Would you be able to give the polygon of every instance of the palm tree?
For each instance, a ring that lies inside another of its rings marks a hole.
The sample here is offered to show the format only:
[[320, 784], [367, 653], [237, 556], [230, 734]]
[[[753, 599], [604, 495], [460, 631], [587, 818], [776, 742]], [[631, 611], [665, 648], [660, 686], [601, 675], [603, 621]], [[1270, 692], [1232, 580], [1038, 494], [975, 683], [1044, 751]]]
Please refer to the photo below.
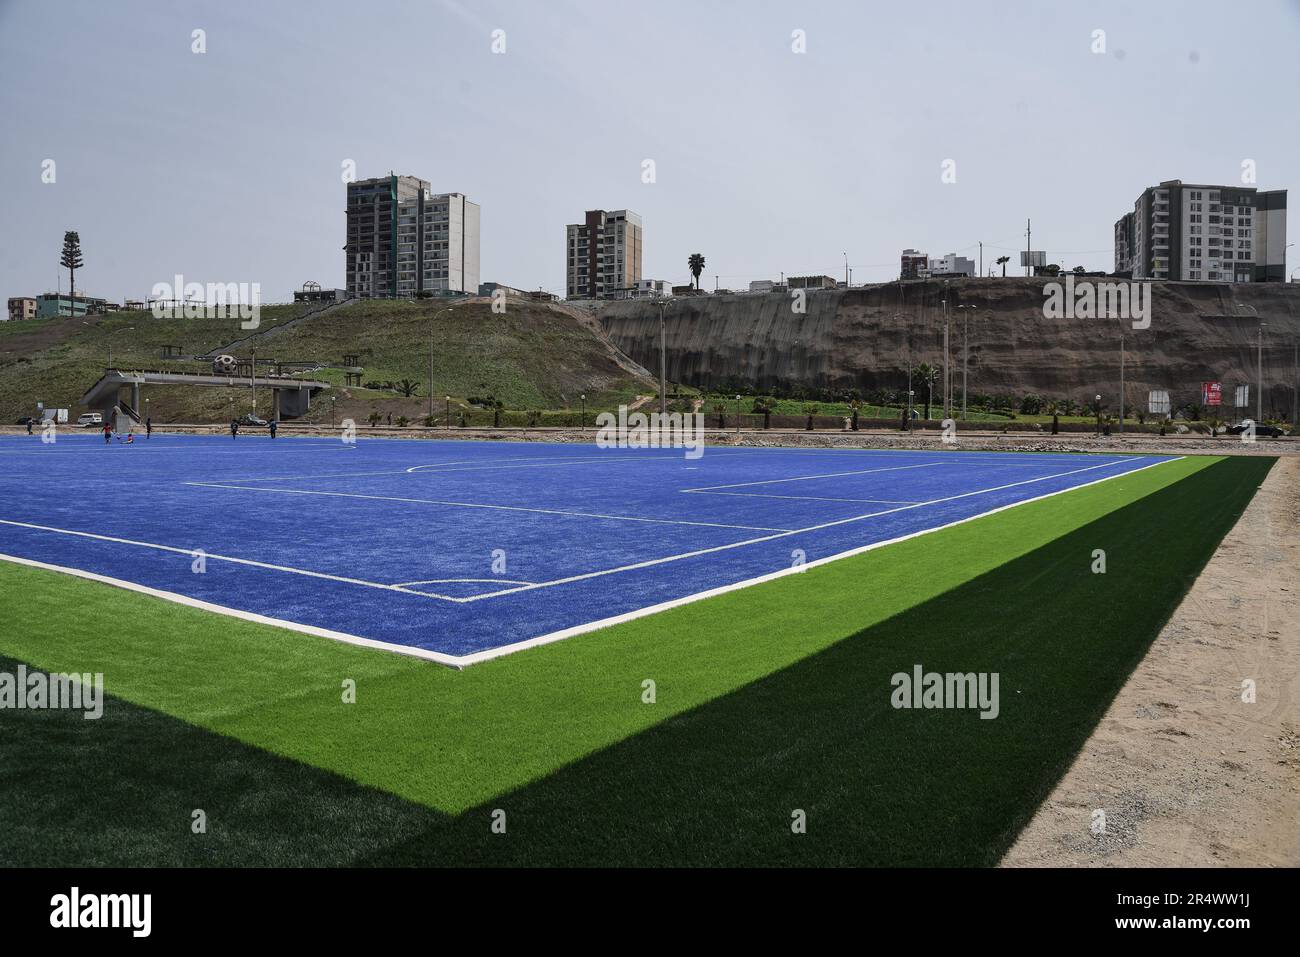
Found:
[[851, 431], [859, 431], [859, 416], [863, 403], [856, 399], [852, 399], [847, 403], [851, 411]]
[[1004, 279], [1006, 275], [1006, 265], [1009, 261], [1011, 257], [1004, 255], [996, 259], [996, 263], [1002, 267], [1001, 274]]
[[500, 416], [501, 412], [504, 408], [504, 403], [500, 400], [495, 398], [490, 401], [493, 409], [493, 428], [499, 427], [500, 423]]
[[926, 388], [925, 414], [924, 419], [929, 421], [933, 389], [939, 370], [928, 363], [920, 363], [915, 370], [915, 376]]
[[753, 411], [763, 414], [763, 427], [766, 431], [770, 426], [770, 417], [776, 405], [776, 401], [772, 398], [766, 397], [755, 398], [753, 406]]
[[713, 406], [713, 411], [718, 414], [718, 424], [719, 428], [725, 430], [725, 406], [723, 402], [715, 402]]
[[[69, 270], [70, 284], [69, 298], [71, 302], [75, 302], [75, 270], [83, 265], [78, 232], [74, 231], [67, 231], [64, 236], [63, 247], [60, 262], [61, 266]], [[71, 305], [69, 310], [75, 315], [75, 305]]]
[[417, 394], [420, 386], [418, 382], [408, 379], [403, 379], [393, 385], [395, 391], [404, 396], [409, 398]]
[[819, 405], [815, 404], [806, 404], [803, 410], [807, 413], [806, 430], [810, 431], [814, 430], [814, 417], [819, 411]]
[[688, 266], [693, 278], [695, 288], [699, 290], [699, 278], [705, 267], [705, 257], [699, 253], [692, 253], [688, 258]]

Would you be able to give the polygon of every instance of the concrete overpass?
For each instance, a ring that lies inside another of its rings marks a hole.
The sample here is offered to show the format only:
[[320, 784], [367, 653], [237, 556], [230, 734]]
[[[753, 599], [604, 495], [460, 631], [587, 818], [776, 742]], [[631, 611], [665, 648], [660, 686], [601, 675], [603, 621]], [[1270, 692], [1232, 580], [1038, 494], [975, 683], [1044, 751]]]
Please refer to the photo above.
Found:
[[[241, 388], [272, 391], [272, 419], [295, 418], [307, 413], [312, 393], [331, 387], [328, 382], [271, 375], [235, 377], [210, 374], [109, 370], [81, 396], [80, 404], [105, 415], [116, 415], [115, 428], [128, 430], [130, 420], [140, 421], [140, 387], [147, 385], [193, 387]], [[124, 401], [122, 391], [130, 388], [130, 398]]]

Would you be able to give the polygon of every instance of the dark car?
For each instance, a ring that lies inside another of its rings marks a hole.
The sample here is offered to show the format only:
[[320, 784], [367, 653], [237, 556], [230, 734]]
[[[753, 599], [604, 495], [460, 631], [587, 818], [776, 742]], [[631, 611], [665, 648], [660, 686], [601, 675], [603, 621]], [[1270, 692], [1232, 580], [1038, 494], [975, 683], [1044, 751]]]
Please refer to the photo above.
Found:
[[238, 424], [242, 427], [264, 427], [268, 426], [268, 422], [252, 414], [245, 414], [238, 419]]
[[[1284, 430], [1276, 426], [1258, 424], [1254, 426], [1254, 431], [1256, 436], [1275, 437], [1281, 437], [1285, 434]], [[1237, 435], [1245, 433], [1249, 427], [1245, 423], [1231, 426], [1226, 429], [1226, 434]]]
[[22, 426], [31, 425], [35, 426], [40, 424], [40, 420], [29, 416], [25, 416], [16, 420], [16, 424]]

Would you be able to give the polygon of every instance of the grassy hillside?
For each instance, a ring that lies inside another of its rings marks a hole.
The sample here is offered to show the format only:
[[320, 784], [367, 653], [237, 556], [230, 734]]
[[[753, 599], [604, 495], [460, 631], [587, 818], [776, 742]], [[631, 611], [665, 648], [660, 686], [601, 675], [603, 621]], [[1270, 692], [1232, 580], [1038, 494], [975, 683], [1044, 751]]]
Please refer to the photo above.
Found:
[[[441, 421], [449, 394], [455, 418], [470, 397], [494, 396], [513, 410], [577, 408], [585, 392], [589, 410], [618, 403], [654, 387], [621, 367], [609, 345], [600, 335], [564, 311], [547, 305], [510, 301], [504, 314], [494, 314], [486, 301], [358, 302], [317, 315], [287, 329], [283, 324], [302, 315], [302, 306], [267, 306], [262, 309], [261, 326], [252, 337], [233, 319], [156, 319], [150, 313], [0, 323], [0, 423], [33, 413], [37, 401], [78, 414], [77, 400], [104, 371], [110, 351], [115, 368], [208, 372], [208, 363], [162, 360], [164, 347], [178, 348], [185, 355], [199, 355], [236, 343], [229, 353], [245, 358], [256, 348], [259, 359], [320, 362], [322, 367], [310, 375], [338, 386], [318, 396], [308, 420], [329, 420], [332, 403], [337, 415], [365, 419], [371, 411], [417, 419], [427, 414], [430, 341], [433, 345], [435, 405]], [[145, 388], [155, 423], [221, 421], [250, 409], [251, 390]], [[417, 395], [407, 398], [390, 389], [344, 387], [343, 356], [359, 355], [365, 383], [418, 382]], [[266, 415], [268, 397], [262, 394], [258, 412]], [[484, 411], [471, 418], [492, 420]]]

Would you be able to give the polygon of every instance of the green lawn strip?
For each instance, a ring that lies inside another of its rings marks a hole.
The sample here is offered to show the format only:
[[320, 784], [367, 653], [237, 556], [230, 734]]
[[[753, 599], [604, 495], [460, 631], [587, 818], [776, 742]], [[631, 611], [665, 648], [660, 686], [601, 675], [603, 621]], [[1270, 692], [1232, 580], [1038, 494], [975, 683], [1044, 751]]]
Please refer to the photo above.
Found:
[[[429, 663], [227, 618], [53, 573], [0, 563], [0, 652], [53, 671], [104, 671], [108, 693], [442, 811], [456, 814], [767, 675], [1002, 565], [1137, 499], [1207, 468], [1215, 459], [1189, 457], [771, 582], [455, 672]], [[357, 682], [357, 703], [342, 704], [340, 686], [349, 677]], [[642, 680], [656, 680], [658, 704], [641, 704]]]
[[[453, 820], [440, 819], [425, 835], [383, 848], [365, 860], [370, 864], [415, 864], [453, 859], [493, 865], [791, 865], [992, 866], [1049, 794], [1267, 473], [1272, 459], [1232, 458], [1138, 500], [756, 682], [668, 720], [511, 794], [499, 796]], [[902, 710], [891, 707], [891, 676], [920, 664], [929, 672], [998, 672], [1000, 708], [996, 719], [982, 720], [976, 710]], [[1076, 808], [1077, 834], [1087, 840], [1092, 808]], [[496, 809], [505, 813], [506, 834], [492, 833], [488, 823]], [[806, 834], [792, 833], [792, 812], [806, 812]], [[1092, 572], [1095, 549], [1107, 552], [1106, 574]]]
[[[341, 866], [388, 843], [418, 837], [440, 818], [438, 812], [126, 702], [109, 698], [99, 719], [88, 720], [75, 710], [5, 710], [0, 717], [0, 866], [258, 866]], [[0, 658], [0, 671], [15, 674], [19, 663]]]

